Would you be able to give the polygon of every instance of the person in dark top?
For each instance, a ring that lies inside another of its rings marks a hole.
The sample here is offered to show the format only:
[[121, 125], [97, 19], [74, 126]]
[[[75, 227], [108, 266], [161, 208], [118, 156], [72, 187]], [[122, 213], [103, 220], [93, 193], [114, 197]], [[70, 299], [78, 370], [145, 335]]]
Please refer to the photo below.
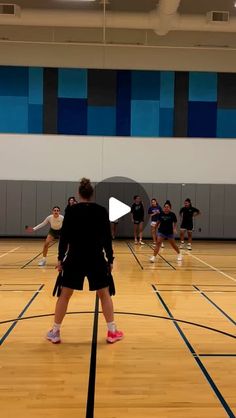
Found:
[[188, 197], [184, 202], [184, 206], [181, 208], [179, 213], [182, 219], [181, 221], [180, 232], [180, 248], [184, 248], [184, 239], [185, 231], [187, 231], [188, 240], [187, 247], [188, 250], [192, 250], [192, 241], [193, 221], [193, 217], [200, 215], [200, 210], [192, 206], [191, 200]]
[[142, 240], [143, 229], [144, 217], [144, 207], [140, 196], [136, 195], [133, 197], [134, 202], [131, 207], [131, 213], [132, 221], [134, 225], [134, 240], [135, 244], [139, 244], [144, 245], [144, 243]]
[[[112, 270], [113, 264], [113, 253], [110, 226], [108, 214], [105, 208], [91, 201], [93, 193], [93, 188], [89, 179], [83, 178], [80, 183], [79, 188], [79, 203], [68, 208], [65, 215], [60, 237], [58, 253], [58, 272], [62, 271], [62, 289], [56, 305], [54, 321], [54, 326], [48, 333], [46, 338], [53, 343], [60, 343], [60, 327], [66, 313], [69, 300], [72, 295], [74, 290], [82, 290], [85, 276], [87, 276], [90, 290], [95, 291], [100, 299], [104, 316], [108, 326], [107, 342], [111, 343], [123, 339], [123, 333], [118, 331], [114, 322], [113, 303], [108, 289], [109, 285], [109, 274]], [[105, 251], [106, 260], [104, 256]]]
[[70, 196], [68, 199], [66, 208], [65, 209], [65, 214], [67, 210], [67, 209], [72, 206], [78, 203], [75, 197], [74, 196]]
[[162, 209], [160, 205], [158, 204], [157, 199], [153, 198], [152, 200], [151, 198], [151, 205], [148, 210], [148, 214], [150, 215], [150, 220], [151, 232], [153, 240], [153, 245], [156, 245], [157, 240], [156, 233], [158, 224], [159, 216], [162, 211]]
[[170, 204], [166, 203], [165, 204], [162, 212], [159, 216], [159, 222], [158, 233], [157, 244], [154, 250], [154, 253], [152, 257], [150, 257], [150, 262], [154, 263], [161, 247], [161, 245], [164, 239], [167, 239], [178, 255], [177, 256], [177, 260], [180, 261], [182, 260], [182, 256], [179, 249], [175, 243], [174, 234], [176, 231], [177, 219], [175, 213], [171, 212]]

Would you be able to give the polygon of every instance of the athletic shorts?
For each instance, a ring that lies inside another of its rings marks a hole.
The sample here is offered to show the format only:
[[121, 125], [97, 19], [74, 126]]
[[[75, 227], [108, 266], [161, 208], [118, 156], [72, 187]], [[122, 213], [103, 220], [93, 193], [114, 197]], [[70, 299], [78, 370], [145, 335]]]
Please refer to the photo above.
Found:
[[116, 225], [120, 222], [117, 220], [113, 221], [111, 221], [111, 224], [116, 224]]
[[65, 261], [63, 267], [63, 271], [62, 286], [76, 290], [83, 290], [84, 280], [86, 276], [89, 283], [89, 290], [93, 291], [101, 289], [108, 287], [110, 283], [109, 278], [107, 264], [104, 258], [99, 261], [100, 262], [93, 263], [93, 260], [90, 260], [87, 267], [81, 265], [81, 266], [77, 265], [76, 262], [73, 263]]
[[157, 223], [156, 221], [152, 221], [150, 225], [153, 227], [154, 227], [158, 224]]
[[160, 237], [167, 239], [174, 239], [174, 234], [163, 234], [159, 232], [158, 232], [157, 236]]
[[53, 237], [55, 239], [59, 239], [60, 235], [61, 229], [57, 230], [50, 228], [48, 234], [49, 235]]
[[137, 225], [138, 225], [143, 222], [144, 222], [143, 218], [142, 220], [134, 220], [133, 223]]
[[183, 230], [192, 231], [193, 229], [193, 225], [191, 224], [181, 224], [180, 229]]

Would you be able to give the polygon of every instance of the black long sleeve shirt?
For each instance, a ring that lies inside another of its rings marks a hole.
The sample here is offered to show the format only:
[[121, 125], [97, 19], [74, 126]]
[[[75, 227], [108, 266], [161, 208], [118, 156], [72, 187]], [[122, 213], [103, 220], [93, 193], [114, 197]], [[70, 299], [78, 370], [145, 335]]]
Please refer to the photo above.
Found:
[[74, 263], [78, 264], [89, 265], [100, 258], [102, 256], [104, 251], [108, 262], [111, 264], [113, 261], [113, 254], [110, 224], [108, 214], [105, 208], [93, 202], [84, 202], [71, 206], [66, 211], [61, 231], [58, 253], [58, 260], [62, 262], [67, 252], [67, 259]]

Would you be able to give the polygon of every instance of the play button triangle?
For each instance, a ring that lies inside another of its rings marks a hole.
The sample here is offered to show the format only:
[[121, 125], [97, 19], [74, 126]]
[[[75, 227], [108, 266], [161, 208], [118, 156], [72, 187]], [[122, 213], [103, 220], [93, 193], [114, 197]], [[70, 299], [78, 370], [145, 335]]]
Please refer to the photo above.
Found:
[[117, 199], [113, 197], [112, 196], [109, 200], [109, 219], [112, 223], [125, 215], [131, 211], [131, 208], [127, 205]]

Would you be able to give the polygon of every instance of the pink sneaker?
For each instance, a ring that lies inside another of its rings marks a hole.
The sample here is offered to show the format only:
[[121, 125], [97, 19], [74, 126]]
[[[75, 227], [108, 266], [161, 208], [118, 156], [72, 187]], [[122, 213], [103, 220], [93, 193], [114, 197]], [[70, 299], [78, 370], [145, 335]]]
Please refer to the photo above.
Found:
[[57, 344], [61, 342], [60, 336], [60, 332], [59, 330], [55, 332], [54, 333], [52, 328], [47, 334], [46, 337], [46, 339], [50, 341], [55, 344]]
[[115, 330], [117, 331], [114, 332], [108, 331], [107, 335], [107, 339], [106, 339], [108, 343], [113, 343], [122, 339], [123, 339], [124, 335], [122, 331]]

